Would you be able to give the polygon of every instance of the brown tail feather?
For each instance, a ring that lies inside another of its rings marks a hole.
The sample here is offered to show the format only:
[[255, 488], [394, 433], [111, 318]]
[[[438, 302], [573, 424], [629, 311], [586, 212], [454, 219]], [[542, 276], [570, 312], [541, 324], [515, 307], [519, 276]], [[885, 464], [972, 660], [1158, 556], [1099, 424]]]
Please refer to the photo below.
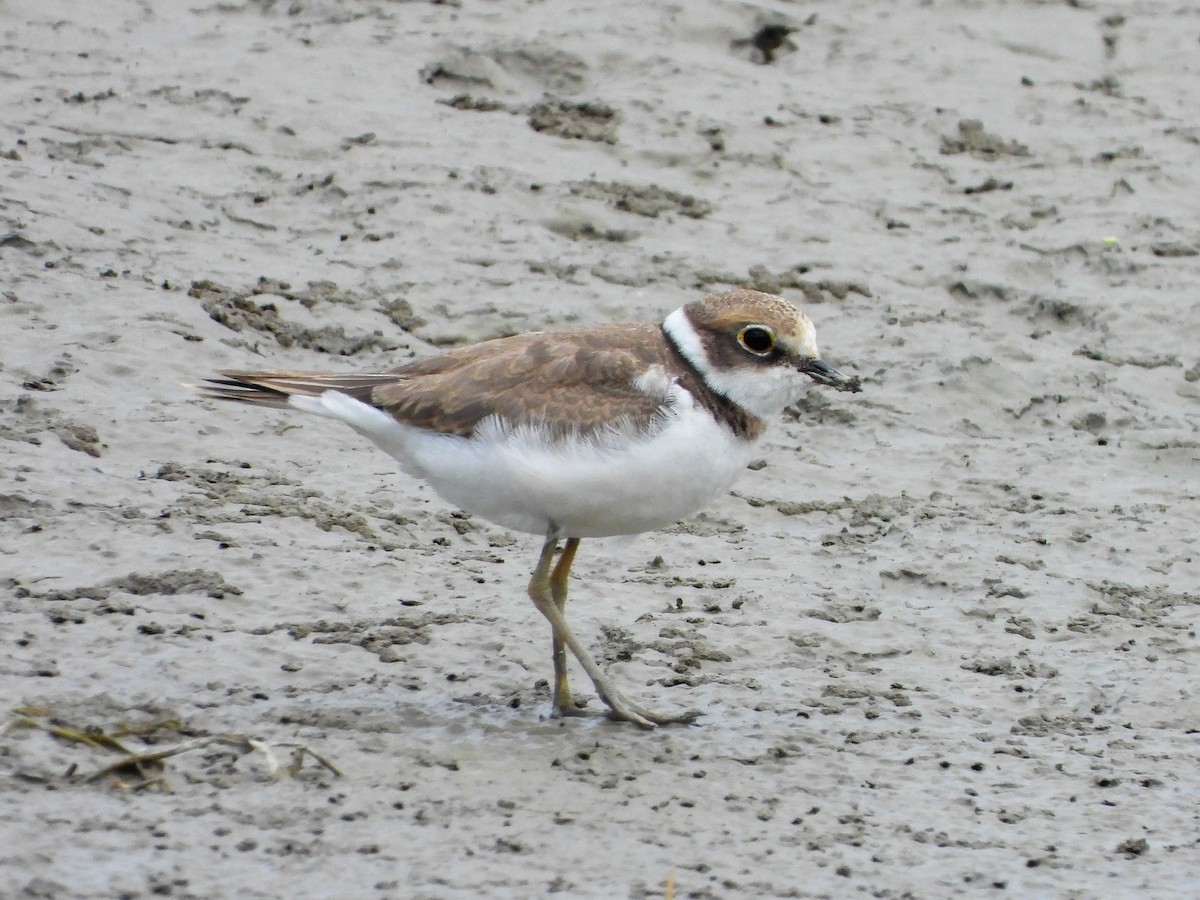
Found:
[[396, 381], [397, 375], [382, 373], [360, 374], [345, 374], [287, 371], [254, 372], [248, 371], [221, 371], [218, 378], [210, 378], [197, 387], [204, 398], [238, 402], [265, 407], [283, 408], [288, 406], [288, 398], [293, 395], [318, 396], [328, 390], [335, 390], [368, 402], [372, 390], [381, 384]]

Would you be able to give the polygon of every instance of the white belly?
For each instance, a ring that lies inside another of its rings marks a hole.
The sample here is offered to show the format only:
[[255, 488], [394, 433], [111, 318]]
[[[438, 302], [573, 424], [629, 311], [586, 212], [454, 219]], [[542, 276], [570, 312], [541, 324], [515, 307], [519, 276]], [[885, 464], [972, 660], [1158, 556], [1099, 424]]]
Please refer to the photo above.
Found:
[[655, 530], [688, 517], [728, 490], [753, 455], [754, 442], [738, 437], [690, 402], [677, 404], [667, 415], [665, 424], [650, 435], [618, 431], [597, 440], [548, 441], [540, 429], [511, 429], [487, 420], [472, 438], [436, 434], [397, 422], [391, 416], [342, 394], [330, 392], [319, 398], [291, 398], [297, 407], [345, 421], [400, 461], [404, 470], [427, 481], [443, 499], [464, 510], [514, 530], [545, 534], [553, 522], [564, 537], [599, 537]]

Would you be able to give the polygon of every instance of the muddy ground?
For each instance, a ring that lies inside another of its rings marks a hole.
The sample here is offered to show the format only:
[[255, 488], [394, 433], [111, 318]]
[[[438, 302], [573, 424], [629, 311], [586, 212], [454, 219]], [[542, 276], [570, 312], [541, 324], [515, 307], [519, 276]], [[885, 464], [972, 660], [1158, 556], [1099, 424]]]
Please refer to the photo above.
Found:
[[[42, 897], [950, 897], [1193, 897], [1200, 894], [1200, 700], [1197, 695], [1200, 204], [1200, 14], [1169, 2], [694, 3], [137, 2], [2, 4], [0, 179], [0, 697], [0, 867], [8, 895]], [[662, 708], [703, 708], [700, 724], [648, 732], [599, 720], [548, 721], [549, 634], [523, 592], [539, 543], [453, 511], [354, 434], [324, 421], [203, 402], [185, 386], [220, 368], [371, 369], [495, 335], [609, 320], [659, 319], [683, 302], [736, 284], [783, 292], [815, 319], [827, 357], [865, 383], [859, 396], [814, 390], [777, 426], [731, 495], [666, 532], [583, 544], [572, 588], [574, 626], [630, 694]], [[185, 751], [132, 765], [123, 754]]]

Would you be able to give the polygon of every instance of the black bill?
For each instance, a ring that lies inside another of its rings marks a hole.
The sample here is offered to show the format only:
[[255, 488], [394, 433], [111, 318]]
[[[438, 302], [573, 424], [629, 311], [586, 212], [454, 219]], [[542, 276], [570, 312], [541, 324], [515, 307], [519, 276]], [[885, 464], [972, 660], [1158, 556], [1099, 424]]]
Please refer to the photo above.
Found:
[[799, 365], [799, 370], [810, 376], [815, 382], [832, 387], [840, 391], [851, 392], [861, 392], [861, 379], [857, 376], [847, 376], [819, 359], [809, 359], [804, 361]]

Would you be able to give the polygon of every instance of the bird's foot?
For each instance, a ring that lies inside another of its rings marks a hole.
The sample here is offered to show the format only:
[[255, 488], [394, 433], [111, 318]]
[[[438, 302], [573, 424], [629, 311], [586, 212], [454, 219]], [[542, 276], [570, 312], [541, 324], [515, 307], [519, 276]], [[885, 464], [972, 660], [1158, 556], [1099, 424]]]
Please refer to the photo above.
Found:
[[677, 724], [693, 724], [702, 713], [697, 710], [692, 710], [675, 713], [658, 713], [617, 695], [613, 697], [606, 696], [601, 699], [610, 707], [606, 714], [609, 719], [616, 721], [624, 721], [636, 724], [643, 728], [650, 729], [660, 725]]
[[597, 712], [587, 709], [583, 702], [578, 702], [569, 700], [564, 703], [557, 702], [554, 704], [551, 716], [553, 718], [584, 717], [595, 716]]

